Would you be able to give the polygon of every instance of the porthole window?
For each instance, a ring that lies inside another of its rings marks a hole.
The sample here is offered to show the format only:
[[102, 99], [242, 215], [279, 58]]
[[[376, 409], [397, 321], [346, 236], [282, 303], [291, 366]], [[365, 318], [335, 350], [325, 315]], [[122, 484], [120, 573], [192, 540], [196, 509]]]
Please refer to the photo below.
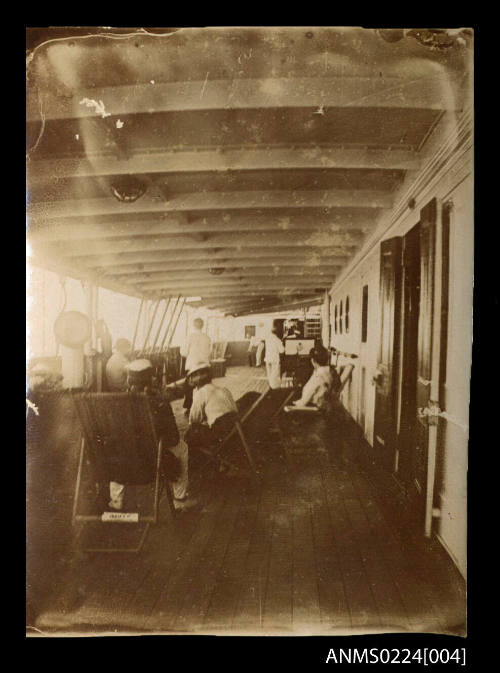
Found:
[[343, 332], [343, 303], [341, 299], [340, 303], [339, 316], [339, 333], [342, 334]]
[[336, 303], [334, 310], [334, 333], [337, 334], [338, 332], [338, 307]]
[[347, 296], [345, 302], [345, 332], [348, 333], [349, 331], [349, 296]]

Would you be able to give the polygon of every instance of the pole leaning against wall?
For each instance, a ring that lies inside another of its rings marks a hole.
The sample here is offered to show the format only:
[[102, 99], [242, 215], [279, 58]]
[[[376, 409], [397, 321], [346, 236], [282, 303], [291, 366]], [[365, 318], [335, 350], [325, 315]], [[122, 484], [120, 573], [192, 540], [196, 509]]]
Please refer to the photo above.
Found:
[[153, 354], [160, 334], [163, 326], [170, 302], [170, 298], [167, 300], [165, 300], [165, 306], [154, 340], [150, 348], [148, 353]]
[[[176, 309], [178, 303], [180, 298], [179, 294], [173, 305], [172, 313], [170, 315], [163, 338], [161, 344], [160, 348], [160, 352], [163, 352], [164, 347], [172, 322]], [[169, 304], [172, 300], [172, 298], [169, 298]]]
[[147, 331], [143, 346], [141, 350], [138, 355], [138, 356], [142, 356], [146, 349], [147, 343], [155, 320], [156, 314], [158, 310], [161, 299], [161, 298], [156, 301], [156, 302], [151, 320]]
[[180, 301], [179, 306], [180, 307], [175, 320], [172, 332], [170, 334], [167, 346], [167, 350], [169, 348], [176, 330], [179, 319], [184, 307], [185, 302], [185, 298], [184, 297], [180, 298], [179, 296]]

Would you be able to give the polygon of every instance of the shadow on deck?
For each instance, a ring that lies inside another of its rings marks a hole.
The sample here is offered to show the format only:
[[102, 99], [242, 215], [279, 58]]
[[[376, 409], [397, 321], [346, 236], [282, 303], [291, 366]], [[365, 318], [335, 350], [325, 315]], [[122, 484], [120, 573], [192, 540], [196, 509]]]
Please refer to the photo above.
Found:
[[[287, 421], [285, 431], [290, 459], [286, 460], [277, 435], [258, 445], [262, 481], [257, 486], [243, 476], [230, 477], [214, 470], [205, 474], [199, 485], [204, 509], [179, 516], [176, 534], [163, 501], [161, 523], [152, 530], [141, 555], [74, 555], [66, 568], [53, 582], [50, 594], [33, 623], [36, 630], [49, 633], [179, 633], [303, 635], [392, 632], [423, 632], [465, 634], [465, 589], [451, 562], [436, 550], [407, 538], [392, 522], [391, 495], [360, 460], [359, 436], [354, 427], [327, 442], [313, 423], [307, 430]], [[259, 376], [259, 370], [242, 369], [223, 379], [225, 385], [242, 387], [242, 375]]]

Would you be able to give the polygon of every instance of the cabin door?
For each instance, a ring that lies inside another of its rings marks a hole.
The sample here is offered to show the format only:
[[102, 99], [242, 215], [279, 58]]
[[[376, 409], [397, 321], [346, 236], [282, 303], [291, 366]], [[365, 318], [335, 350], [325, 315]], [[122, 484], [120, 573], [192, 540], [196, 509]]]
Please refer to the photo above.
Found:
[[417, 415], [418, 411], [417, 396], [417, 386], [419, 366], [419, 336], [421, 255], [420, 248], [421, 227], [419, 223], [410, 230], [403, 239], [403, 312], [401, 374], [401, 398], [399, 432], [397, 471], [398, 478], [408, 494], [418, 501], [412, 511], [418, 510], [421, 514], [423, 504], [420, 497], [420, 493], [415, 484], [417, 478], [415, 451], [417, 432]]
[[[443, 357], [443, 349], [441, 324], [447, 317], [439, 314], [446, 309], [442, 297], [443, 269], [436, 266], [438, 214], [437, 202], [434, 198], [420, 212], [420, 223], [409, 232], [404, 240], [404, 293], [403, 342], [400, 432], [400, 463], [398, 472], [411, 501], [416, 528], [430, 536], [432, 516], [436, 464], [437, 420], [433, 413], [440, 384], [441, 372], [440, 361]], [[439, 258], [444, 261], [441, 248]]]
[[374, 436], [374, 445], [381, 463], [392, 472], [395, 468], [397, 429], [397, 380], [399, 355], [401, 299], [401, 261], [402, 241], [399, 236], [382, 242], [381, 247], [380, 280], [380, 342], [377, 371], [375, 379], [376, 388], [375, 403]]

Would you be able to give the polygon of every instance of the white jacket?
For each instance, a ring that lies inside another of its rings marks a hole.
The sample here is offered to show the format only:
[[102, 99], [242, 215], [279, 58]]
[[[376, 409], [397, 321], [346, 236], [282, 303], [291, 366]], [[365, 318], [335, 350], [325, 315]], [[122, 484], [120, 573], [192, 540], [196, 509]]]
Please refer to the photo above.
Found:
[[284, 353], [284, 347], [282, 341], [272, 332], [265, 340], [265, 346], [266, 350], [265, 355], [265, 363], [280, 363], [280, 354]]

